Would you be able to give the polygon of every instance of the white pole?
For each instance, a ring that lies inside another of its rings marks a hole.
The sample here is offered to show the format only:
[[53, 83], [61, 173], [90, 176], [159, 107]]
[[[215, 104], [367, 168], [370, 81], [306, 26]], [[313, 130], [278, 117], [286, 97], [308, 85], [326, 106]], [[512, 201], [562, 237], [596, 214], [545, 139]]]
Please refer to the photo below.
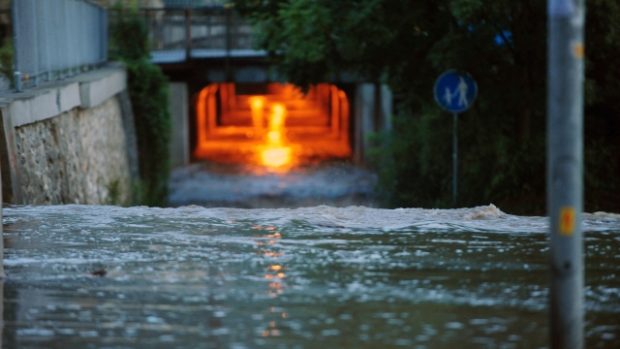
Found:
[[550, 222], [551, 277], [550, 304], [551, 344], [553, 348], [584, 348], [583, 329], [584, 308], [583, 296], [584, 279], [583, 262], [583, 236], [581, 227], [583, 160], [583, 113], [584, 47], [583, 38], [585, 5], [583, 0], [548, 0], [549, 9], [548, 26], [549, 32], [548, 55], [548, 105], [547, 136], [548, 140], [547, 159], [547, 181], [548, 211]]

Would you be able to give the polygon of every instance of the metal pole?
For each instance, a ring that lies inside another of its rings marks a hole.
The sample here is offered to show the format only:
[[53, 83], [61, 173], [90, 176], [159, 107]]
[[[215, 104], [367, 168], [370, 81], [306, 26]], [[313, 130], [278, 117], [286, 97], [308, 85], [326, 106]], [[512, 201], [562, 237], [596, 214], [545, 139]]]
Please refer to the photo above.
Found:
[[458, 200], [458, 166], [458, 114], [453, 112], [453, 141], [452, 164], [453, 169], [452, 188], [452, 203], [455, 208]]
[[232, 39], [231, 26], [232, 28], [232, 13], [230, 9], [226, 9], [225, 12], [226, 17], [225, 32], [225, 48], [226, 52], [225, 61], [225, 67], [226, 81], [229, 82], [233, 80], [232, 75], [230, 64], [230, 60], [232, 45], [231, 41]]
[[13, 69], [14, 87], [17, 92], [21, 92], [22, 88], [20, 59], [22, 59], [20, 49], [20, 42], [17, 34], [20, 30], [19, 27], [21, 19], [20, 16], [19, 6], [16, 2], [12, 2], [11, 6], [12, 16], [12, 23], [14, 49], [13, 56]]
[[34, 49], [34, 53], [32, 57], [34, 62], [31, 73], [34, 86], [38, 86], [39, 82], [40, 66], [39, 57], [41, 44], [39, 40], [38, 29], [39, 31], [38, 19], [36, 15], [36, 6], [34, 2], [30, 2], [30, 16], [31, 21], [28, 21], [33, 25], [32, 32], [32, 37], [33, 41], [31, 44]]
[[186, 61], [187, 61], [191, 60], [192, 44], [192, 10], [189, 6], [184, 10], [185, 18], [185, 49]]
[[583, 328], [584, 309], [583, 304], [584, 273], [583, 268], [583, 234], [581, 229], [583, 160], [583, 112], [584, 48], [583, 38], [585, 5], [583, 0], [548, 0], [549, 9], [548, 26], [549, 32], [548, 55], [548, 101], [547, 136], [548, 140], [547, 157], [547, 188], [548, 212], [550, 219], [551, 283], [550, 296], [550, 306], [551, 342], [552, 348], [580, 348], [584, 347]]

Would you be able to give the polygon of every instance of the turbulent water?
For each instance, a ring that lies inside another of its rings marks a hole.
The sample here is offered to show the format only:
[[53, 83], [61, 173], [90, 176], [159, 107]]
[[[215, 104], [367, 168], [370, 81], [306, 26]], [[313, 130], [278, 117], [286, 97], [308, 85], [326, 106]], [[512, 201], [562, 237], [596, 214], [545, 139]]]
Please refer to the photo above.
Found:
[[[236, 209], [189, 207], [163, 209], [88, 206], [13, 207], [4, 209], [5, 261], [3, 346], [11, 348], [380, 348], [398, 347], [493, 348], [548, 347], [548, 260], [547, 221], [542, 217], [510, 216], [491, 206], [452, 210], [337, 208], [323, 206], [293, 209]], [[586, 288], [586, 338], [588, 347], [620, 347], [620, 215], [599, 213], [585, 216]]]
[[194, 164], [174, 169], [169, 183], [170, 193], [168, 203], [172, 206], [180, 206], [194, 204], [211, 207], [229, 207], [252, 208], [313, 206], [323, 204], [334, 206], [362, 205], [371, 206], [374, 202], [374, 191], [377, 179], [376, 174], [349, 163], [341, 162], [307, 164], [296, 167], [284, 173], [270, 172], [261, 167], [246, 165], [236, 165], [208, 162]]

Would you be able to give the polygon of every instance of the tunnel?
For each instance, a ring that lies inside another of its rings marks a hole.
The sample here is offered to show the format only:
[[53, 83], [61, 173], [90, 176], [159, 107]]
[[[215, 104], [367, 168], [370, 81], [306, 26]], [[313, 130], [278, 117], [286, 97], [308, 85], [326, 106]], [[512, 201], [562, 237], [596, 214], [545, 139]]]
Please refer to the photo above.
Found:
[[346, 159], [351, 157], [350, 132], [350, 110], [349, 99], [344, 91], [334, 84], [323, 83], [310, 86], [305, 92], [289, 83], [212, 83], [201, 89], [194, 97], [194, 137], [192, 157], [195, 161], [208, 160], [219, 162], [258, 165], [274, 171], [284, 171], [305, 163], [333, 159]]

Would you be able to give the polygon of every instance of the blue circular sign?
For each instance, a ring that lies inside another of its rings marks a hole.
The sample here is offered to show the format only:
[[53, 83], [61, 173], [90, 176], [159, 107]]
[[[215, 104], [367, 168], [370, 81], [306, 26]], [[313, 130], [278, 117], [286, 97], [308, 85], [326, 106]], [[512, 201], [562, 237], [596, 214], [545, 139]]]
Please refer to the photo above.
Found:
[[474, 79], [467, 73], [461, 72], [454, 70], [448, 70], [439, 76], [434, 85], [434, 97], [439, 106], [445, 110], [454, 113], [459, 113], [468, 109], [473, 103], [477, 95], [477, 85]]

